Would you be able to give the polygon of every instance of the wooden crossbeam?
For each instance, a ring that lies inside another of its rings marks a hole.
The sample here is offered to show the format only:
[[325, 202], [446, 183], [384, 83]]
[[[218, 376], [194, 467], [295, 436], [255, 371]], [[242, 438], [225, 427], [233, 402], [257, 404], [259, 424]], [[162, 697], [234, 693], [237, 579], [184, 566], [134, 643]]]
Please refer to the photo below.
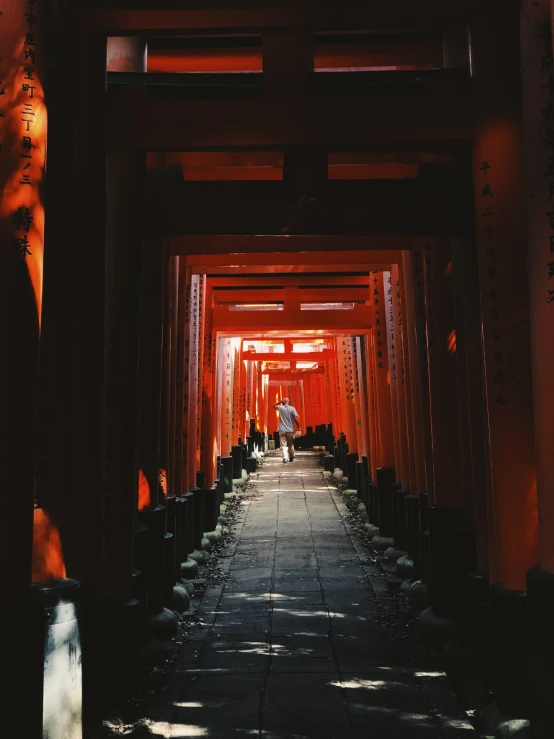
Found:
[[473, 131], [473, 96], [470, 84], [459, 80], [455, 83], [408, 90], [374, 89], [366, 94], [309, 96], [263, 97], [230, 99], [158, 100], [114, 94], [105, 97], [106, 144], [109, 149], [136, 149], [158, 151], [175, 151], [206, 147], [255, 147], [299, 145], [315, 145], [329, 147], [356, 147], [378, 142], [422, 142], [471, 140]]

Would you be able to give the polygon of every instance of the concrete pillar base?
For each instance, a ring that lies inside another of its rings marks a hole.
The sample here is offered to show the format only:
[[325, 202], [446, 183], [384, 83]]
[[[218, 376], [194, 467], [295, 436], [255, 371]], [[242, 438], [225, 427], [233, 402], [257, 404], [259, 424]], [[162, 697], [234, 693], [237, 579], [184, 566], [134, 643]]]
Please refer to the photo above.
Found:
[[175, 611], [182, 613], [189, 610], [190, 604], [190, 598], [188, 590], [182, 585], [176, 584], [173, 589], [173, 593], [172, 606]]
[[365, 527], [369, 540], [372, 541], [374, 537], [379, 536], [379, 527], [371, 523], [367, 523], [366, 522]]
[[473, 660], [473, 653], [471, 649], [461, 644], [458, 638], [454, 637], [446, 642], [441, 651], [441, 656], [445, 670], [450, 676], [458, 679], [467, 678], [472, 674], [474, 665]]
[[530, 689], [530, 714], [534, 739], [544, 739], [552, 735], [552, 699], [554, 695], [554, 676], [553, 672], [554, 658], [554, 576], [536, 567], [527, 572], [527, 588], [529, 659]]
[[404, 550], [396, 549], [393, 545], [385, 550], [385, 558], [388, 562], [392, 562], [396, 563], [400, 559], [407, 556], [407, 552], [403, 551]]
[[492, 633], [492, 690], [498, 710], [502, 713], [513, 718], [522, 719], [529, 719], [529, 685], [527, 641], [527, 605], [525, 592], [508, 590], [494, 583], [490, 588], [490, 598]]
[[420, 614], [416, 627], [417, 633], [426, 641], [437, 646], [443, 646], [451, 638], [456, 635], [458, 627], [456, 621], [436, 615], [430, 606]]
[[396, 564], [395, 574], [400, 577], [404, 577], [409, 578], [413, 576], [414, 572], [414, 563], [412, 559], [411, 560], [407, 554], [397, 559]]
[[390, 537], [386, 537], [378, 535], [373, 537], [372, 542], [372, 546], [376, 549], [383, 552], [388, 549], [394, 545], [394, 540]]
[[168, 655], [161, 641], [153, 636], [149, 636], [141, 646], [138, 651], [138, 663], [140, 668], [144, 669], [164, 666]]
[[178, 624], [178, 620], [174, 612], [165, 607], [160, 613], [150, 616], [147, 620], [147, 628], [149, 633], [153, 636], [163, 641], [168, 639], [176, 634]]
[[181, 576], [189, 580], [194, 578], [198, 575], [198, 571], [199, 567], [198, 562], [188, 557], [187, 560], [181, 563]]
[[186, 589], [189, 595], [190, 596], [194, 594], [195, 590], [195, 584], [189, 580], [184, 578], [182, 578], [180, 582], [182, 586]]
[[495, 703], [490, 703], [476, 715], [476, 723], [480, 732], [484, 735], [492, 737], [495, 739], [531, 739], [531, 731], [530, 722], [527, 720], [511, 718], [499, 712]]
[[416, 580], [412, 585], [408, 593], [408, 601], [411, 607], [416, 611], [423, 611], [429, 606], [429, 598], [427, 585], [420, 580]]
[[413, 579], [407, 578], [409, 579], [404, 580], [399, 589], [399, 591], [403, 596], [408, 597], [409, 593], [410, 590], [414, 583]]

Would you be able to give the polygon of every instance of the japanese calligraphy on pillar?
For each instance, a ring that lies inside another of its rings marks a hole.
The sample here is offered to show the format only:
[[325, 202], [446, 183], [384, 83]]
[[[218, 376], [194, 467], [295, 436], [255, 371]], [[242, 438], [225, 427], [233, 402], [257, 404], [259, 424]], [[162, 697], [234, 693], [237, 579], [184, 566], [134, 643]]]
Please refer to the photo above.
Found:
[[391, 381], [397, 381], [396, 347], [395, 322], [395, 310], [393, 296], [392, 281], [390, 271], [384, 274], [384, 284], [386, 295], [386, 315], [387, 323], [390, 375]]
[[240, 395], [240, 353], [239, 349], [235, 347], [233, 353], [233, 371], [232, 394], [232, 444], [235, 445], [238, 443], [239, 429], [239, 419], [240, 409], [239, 405]]
[[204, 341], [205, 319], [205, 283], [206, 279], [205, 275], [200, 275], [198, 281], [198, 347], [197, 368], [197, 402], [196, 425], [196, 467], [200, 468], [200, 458], [203, 448], [202, 419], [203, 401], [203, 376], [199, 369], [204, 365]]
[[380, 371], [387, 371], [384, 360], [384, 347], [383, 340], [385, 328], [385, 315], [384, 317], [385, 304], [383, 292], [383, 278], [382, 273], [373, 272], [371, 275], [371, 287], [373, 311], [373, 316], [376, 356], [376, 368]]
[[496, 180], [494, 161], [490, 160], [483, 160], [479, 169], [481, 175], [480, 192], [481, 206], [479, 212], [480, 221], [479, 226], [482, 235], [479, 240], [482, 262], [485, 266], [485, 273], [487, 284], [482, 307], [488, 318], [492, 329], [491, 335], [494, 348], [492, 355], [494, 370], [492, 376], [494, 389], [492, 395], [493, 401], [500, 405], [507, 405], [508, 399], [505, 389], [505, 376], [503, 368], [503, 347], [505, 340], [500, 307], [502, 299], [500, 292], [500, 282], [497, 278], [499, 272], [502, 268], [497, 257], [497, 245], [495, 222], [495, 205], [496, 193], [501, 190], [501, 183]]
[[40, 189], [45, 167], [47, 117], [42, 84], [41, 26], [43, 19], [43, 0], [5, 0], [0, 6], [0, 191], [2, 195], [0, 206], [0, 219], [11, 222], [11, 240], [2, 247], [11, 249], [15, 255], [25, 261], [35, 297], [37, 312], [40, 321], [42, 302], [43, 248], [44, 238], [44, 214]]
[[221, 456], [227, 456], [230, 454], [232, 435], [232, 416], [231, 412], [233, 367], [232, 366], [232, 341], [229, 337], [222, 340], [222, 386], [221, 391], [222, 395], [221, 420]]
[[[545, 181], [544, 192], [546, 196], [545, 218], [547, 219], [550, 233], [541, 246], [545, 256], [544, 278], [545, 282], [545, 296], [546, 303], [551, 305], [554, 313], [554, 66], [552, 40], [552, 27], [549, 18], [540, 24], [540, 28], [537, 40], [537, 47], [540, 51], [541, 57], [539, 98], [541, 102], [541, 112], [542, 120], [539, 124], [538, 139], [541, 144], [544, 162], [543, 177]], [[530, 49], [528, 55], [534, 52]]]

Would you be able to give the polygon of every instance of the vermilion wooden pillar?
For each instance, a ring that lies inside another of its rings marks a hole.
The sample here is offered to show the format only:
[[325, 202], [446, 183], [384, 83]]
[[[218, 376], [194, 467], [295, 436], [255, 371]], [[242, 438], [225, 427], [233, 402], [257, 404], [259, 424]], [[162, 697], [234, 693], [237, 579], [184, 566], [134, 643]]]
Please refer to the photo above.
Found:
[[187, 399], [188, 387], [189, 341], [186, 331], [188, 327], [188, 311], [190, 296], [190, 275], [184, 259], [176, 256], [174, 266], [176, 270], [176, 278], [173, 282], [176, 291], [174, 296], [176, 316], [173, 320], [174, 332], [172, 347], [175, 356], [171, 359], [174, 373], [174, 395], [171, 412], [174, 418], [174, 426], [172, 440], [172, 445], [174, 458], [173, 473], [173, 490], [176, 497], [180, 497], [188, 491], [188, 457], [187, 430], [188, 424], [187, 411], [188, 403]]
[[471, 26], [471, 51], [477, 111], [477, 121], [473, 155], [473, 169], [483, 328], [487, 411], [490, 443], [490, 460], [496, 539], [489, 543], [494, 660], [493, 689], [500, 710], [519, 717], [527, 713], [525, 633], [525, 599], [526, 571], [538, 561], [536, 479], [531, 373], [529, 307], [523, 184], [524, 180], [521, 98], [520, 4], [512, 0], [491, 5]]
[[456, 304], [456, 348], [459, 384], [458, 389], [461, 418], [465, 415], [466, 430], [461, 426], [461, 436], [468, 448], [462, 452], [465, 514], [459, 532], [465, 534], [460, 540], [460, 554], [465, 554], [465, 564], [458, 569], [463, 577], [460, 583], [460, 593], [467, 587], [467, 581], [463, 582], [466, 572], [469, 579], [468, 597], [460, 602], [466, 616], [459, 634], [473, 650], [476, 669], [483, 680], [489, 685], [490, 679], [490, 641], [486, 605], [488, 601], [488, 544], [493, 517], [487, 513], [490, 506], [490, 487], [487, 483], [487, 466], [486, 459], [488, 436], [485, 432], [485, 410], [484, 406], [480, 300], [479, 294], [477, 252], [473, 241], [452, 241], [452, 250]]
[[217, 391], [215, 379], [215, 361], [216, 343], [213, 333], [213, 322], [212, 289], [207, 283], [206, 288], [205, 306], [202, 377], [202, 427], [201, 450], [201, 469], [205, 471], [206, 487], [211, 487], [216, 477], [216, 459], [217, 455], [216, 432], [216, 403]]
[[411, 250], [411, 259], [413, 271], [412, 294], [414, 309], [414, 316], [415, 336], [420, 380], [421, 408], [423, 431], [423, 439], [425, 470], [425, 490], [427, 495], [434, 490], [434, 475], [432, 447], [430, 403], [429, 370], [427, 343], [425, 293], [423, 243], [419, 243]]
[[401, 467], [397, 474], [397, 480], [407, 492], [410, 488], [413, 462], [411, 433], [412, 435], [411, 418], [411, 412], [409, 412], [410, 399], [407, 392], [409, 376], [406, 356], [404, 350], [404, 325], [405, 321], [402, 295], [403, 291], [399, 266], [395, 264], [391, 266], [392, 314], [394, 337], [392, 352], [396, 377], [398, 420], [398, 430], [400, 449]]
[[554, 68], [552, 44], [552, 18], [550, 1], [537, 3], [527, 2], [522, 4], [522, 47], [525, 193], [531, 329], [532, 367], [538, 505], [539, 565], [527, 572], [527, 581], [530, 694], [530, 714], [533, 738], [544, 739], [551, 733], [551, 705], [554, 688], [554, 639], [552, 635], [552, 622], [554, 618], [554, 462], [553, 448], [554, 426], [554, 208], [552, 202], [554, 187]]
[[398, 402], [397, 379], [396, 356], [394, 349], [395, 345], [394, 320], [394, 312], [392, 290], [391, 272], [386, 270], [383, 274], [384, 314], [384, 328], [387, 334], [388, 368], [387, 379], [390, 389], [391, 419], [392, 434], [394, 447], [394, 466], [396, 478], [400, 477], [402, 466], [402, 453], [399, 434], [398, 423]]
[[389, 339], [386, 316], [387, 306], [387, 294], [388, 286], [386, 282], [385, 273], [373, 273], [371, 278], [373, 301], [374, 337], [373, 342], [374, 348], [375, 384], [376, 403], [378, 415], [378, 437], [379, 441], [378, 452], [379, 466], [383, 468], [394, 469], [396, 463], [395, 444], [395, 431], [393, 421], [393, 389], [390, 372], [389, 355]]
[[125, 602], [131, 598], [131, 578], [133, 563], [133, 522], [136, 517], [138, 481], [136, 458], [138, 367], [138, 334], [142, 244], [144, 226], [137, 214], [143, 212], [146, 164], [144, 155], [128, 152], [110, 152], [108, 156], [107, 183], [106, 249], [107, 253], [106, 280], [106, 330], [104, 438], [104, 534], [102, 563], [108, 591], [111, 598]]
[[140, 326], [139, 393], [139, 426], [137, 462], [147, 481], [150, 493], [149, 507], [154, 507], [165, 502], [159, 490], [160, 447], [162, 363], [164, 275], [166, 260], [163, 239], [150, 236], [145, 241], [143, 261]]
[[411, 253], [404, 251], [402, 255], [402, 266], [405, 289], [405, 309], [406, 317], [403, 335], [405, 350], [409, 353], [410, 376], [410, 389], [411, 411], [413, 423], [414, 480], [412, 488], [412, 493], [420, 493], [426, 490], [425, 465], [425, 443], [422, 413], [422, 397], [420, 365], [417, 349], [417, 343], [413, 294], [413, 269]]
[[429, 550], [431, 581], [431, 606], [436, 615], [449, 618], [456, 618], [458, 614], [458, 589], [454, 575], [456, 558], [454, 531], [459, 518], [463, 502], [460, 478], [460, 454], [456, 356], [454, 343], [455, 337], [453, 281], [451, 253], [448, 242], [426, 242], [423, 253], [424, 267], [426, 320], [433, 464], [434, 474], [434, 485], [429, 494], [431, 504], [428, 509], [429, 531]]
[[[33, 544], [33, 499], [36, 441], [38, 359], [42, 304], [43, 227], [44, 209], [40, 191], [46, 146], [46, 112], [42, 87], [44, 82], [42, 58], [44, 7], [39, 5], [40, 23], [38, 28], [29, 29], [25, 18], [29, 5], [23, 1], [14, 0], [3, 4], [0, 19], [0, 114], [0, 139], [2, 146], [0, 157], [0, 343], [2, 347], [0, 371], [0, 552], [6, 565], [2, 612], [0, 624], [6, 634], [10, 634], [10, 625], [15, 622], [30, 635], [29, 643], [17, 644], [13, 637], [7, 639], [3, 660], [10, 674], [4, 699], [6, 706], [14, 705], [23, 692], [30, 697], [28, 731], [38, 736], [42, 734], [42, 704], [43, 641], [41, 632], [44, 621], [42, 608], [31, 609], [31, 593]], [[34, 63], [37, 95], [33, 100], [25, 89], [25, 56], [29, 48], [25, 43], [27, 29], [36, 32], [34, 48], [39, 66]], [[4, 731], [15, 736], [18, 730], [8, 714]], [[31, 128], [37, 146], [31, 149], [31, 139], [27, 127]], [[24, 122], [36, 119], [38, 124]], [[30, 679], [27, 686], [26, 672]]]
[[167, 411], [166, 415], [167, 431], [167, 453], [168, 465], [167, 478], [169, 496], [179, 496], [182, 492], [177, 488], [176, 481], [175, 468], [177, 463], [176, 446], [177, 413], [179, 412], [179, 406], [177, 398], [178, 329], [179, 279], [180, 257], [174, 257], [169, 260], [168, 267], [168, 295], [167, 338], [165, 349], [167, 353]]

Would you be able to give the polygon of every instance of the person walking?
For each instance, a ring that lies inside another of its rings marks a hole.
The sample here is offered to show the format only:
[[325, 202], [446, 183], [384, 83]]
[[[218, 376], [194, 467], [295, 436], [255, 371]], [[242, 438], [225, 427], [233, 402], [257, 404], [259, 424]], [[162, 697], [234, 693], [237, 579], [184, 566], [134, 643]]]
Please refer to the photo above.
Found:
[[278, 429], [281, 449], [283, 456], [283, 463], [292, 462], [294, 458], [294, 423], [300, 432], [301, 429], [298, 414], [294, 406], [290, 405], [290, 398], [284, 398], [273, 406], [279, 413], [279, 424]]

